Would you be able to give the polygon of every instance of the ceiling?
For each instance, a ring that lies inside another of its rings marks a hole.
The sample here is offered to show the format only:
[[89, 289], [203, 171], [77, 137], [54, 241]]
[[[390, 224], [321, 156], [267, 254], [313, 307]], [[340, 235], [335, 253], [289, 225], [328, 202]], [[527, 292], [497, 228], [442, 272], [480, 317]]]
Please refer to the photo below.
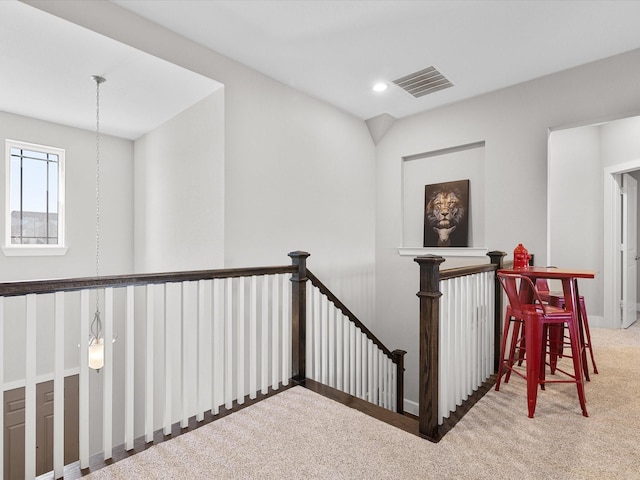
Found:
[[[640, 47], [640, 1], [502, 0], [495, 1], [473, 0], [442, 1], [398, 0], [316, 0], [312, 1], [272, 0], [215, 1], [199, 0], [110, 0], [122, 7], [300, 90], [364, 119], [385, 113], [398, 118], [509, 86]], [[416, 99], [394, 84], [381, 94], [371, 91], [374, 82], [394, 80], [433, 65], [453, 83], [453, 87]]]
[[[400, 118], [640, 47], [637, 20], [640, 16], [640, 1], [570, 1], [520, 0], [506, 1], [298, 0], [110, 0], [117, 5], [221, 53], [282, 82], [365, 120], [385, 114]], [[95, 74], [108, 78], [101, 88], [101, 131], [134, 140], [221, 87], [217, 82], [132, 48], [16, 0], [0, 0], [0, 62], [4, 68], [0, 80], [0, 110], [89, 129], [95, 128], [95, 85], [89, 77]], [[433, 65], [455, 86], [417, 99], [393, 84], [383, 93], [372, 92], [374, 82], [388, 82]]]
[[155, 128], [215, 91], [221, 84], [210, 79], [152, 56], [23, 3], [13, 0], [0, 0], [0, 63], [2, 70], [0, 77], [0, 110], [7, 112], [90, 130], [96, 128], [96, 85], [90, 76], [99, 74], [107, 79], [100, 87], [100, 132], [130, 139], [135, 139]]

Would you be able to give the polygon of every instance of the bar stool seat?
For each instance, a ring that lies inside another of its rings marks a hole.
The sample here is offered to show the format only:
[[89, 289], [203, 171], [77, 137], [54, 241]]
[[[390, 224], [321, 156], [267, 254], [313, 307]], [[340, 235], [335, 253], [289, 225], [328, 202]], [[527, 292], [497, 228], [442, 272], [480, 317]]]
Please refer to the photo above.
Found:
[[[495, 390], [499, 391], [501, 380], [503, 373], [515, 373], [527, 381], [528, 416], [533, 419], [537, 400], [538, 386], [544, 387], [547, 383], [575, 383], [582, 414], [588, 417], [584, 387], [578, 328], [570, 311], [544, 303], [533, 283], [528, 277], [516, 274], [498, 273], [498, 277], [509, 301], [508, 313], [512, 316], [505, 321], [501, 345], [501, 351]], [[573, 373], [558, 369], [567, 378], [546, 380], [545, 371], [547, 349], [551, 346], [550, 352], [555, 351], [550, 340], [553, 336], [549, 334], [549, 329], [567, 326], [573, 366]], [[515, 368], [515, 345], [522, 345], [520, 332], [524, 326], [526, 347], [524, 357], [526, 364], [526, 374]], [[506, 341], [511, 336], [511, 344], [508, 356], [506, 356]], [[505, 384], [509, 376], [505, 375]]]

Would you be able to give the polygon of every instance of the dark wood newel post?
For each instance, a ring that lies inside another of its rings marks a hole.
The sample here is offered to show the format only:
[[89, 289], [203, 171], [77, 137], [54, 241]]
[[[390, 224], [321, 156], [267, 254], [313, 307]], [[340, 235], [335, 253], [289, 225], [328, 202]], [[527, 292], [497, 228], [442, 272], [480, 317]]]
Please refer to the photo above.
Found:
[[442, 294], [439, 289], [439, 276], [440, 264], [446, 260], [440, 256], [429, 255], [418, 257], [414, 259], [420, 266], [420, 290], [417, 294], [420, 302], [420, 335], [419, 366], [419, 434], [433, 440], [438, 440], [438, 406], [439, 324], [439, 305]]
[[392, 352], [392, 354], [394, 359], [397, 366], [396, 400], [396, 408], [397, 413], [404, 413], [404, 357], [407, 352], [403, 350], [397, 349]]
[[[494, 369], [494, 373], [497, 373], [500, 359], [500, 352], [502, 329], [502, 314], [503, 308], [502, 301], [503, 297], [502, 292], [502, 288], [496, 274], [494, 289]], [[486, 253], [490, 258], [491, 264], [496, 265], [496, 272], [503, 267], [503, 260], [506, 255], [506, 252], [498, 251], [493, 251]]]
[[306, 260], [311, 254], [301, 251], [296, 251], [288, 254], [292, 260], [292, 265], [297, 266], [297, 271], [291, 276], [292, 289], [292, 379], [295, 384], [304, 384], [306, 376], [306, 285], [307, 279]]

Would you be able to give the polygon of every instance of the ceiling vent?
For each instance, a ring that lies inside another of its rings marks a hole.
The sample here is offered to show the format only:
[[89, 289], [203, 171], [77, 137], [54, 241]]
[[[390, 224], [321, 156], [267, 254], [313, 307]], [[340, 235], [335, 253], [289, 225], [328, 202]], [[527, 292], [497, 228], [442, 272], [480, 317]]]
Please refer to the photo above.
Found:
[[442, 90], [453, 86], [453, 84], [448, 80], [437, 70], [432, 66], [422, 70], [393, 81], [396, 84], [416, 98]]

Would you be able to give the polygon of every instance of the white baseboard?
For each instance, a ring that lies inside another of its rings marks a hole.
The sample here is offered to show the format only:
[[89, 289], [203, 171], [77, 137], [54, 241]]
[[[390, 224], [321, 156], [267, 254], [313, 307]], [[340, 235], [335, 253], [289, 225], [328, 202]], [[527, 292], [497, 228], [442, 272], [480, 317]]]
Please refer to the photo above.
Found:
[[590, 330], [592, 328], [618, 328], [616, 325], [612, 325], [611, 322], [606, 322], [603, 316], [589, 315], [588, 317]]
[[404, 411], [415, 416], [419, 416], [419, 404], [416, 402], [409, 400], [405, 398], [403, 401], [403, 405]]

